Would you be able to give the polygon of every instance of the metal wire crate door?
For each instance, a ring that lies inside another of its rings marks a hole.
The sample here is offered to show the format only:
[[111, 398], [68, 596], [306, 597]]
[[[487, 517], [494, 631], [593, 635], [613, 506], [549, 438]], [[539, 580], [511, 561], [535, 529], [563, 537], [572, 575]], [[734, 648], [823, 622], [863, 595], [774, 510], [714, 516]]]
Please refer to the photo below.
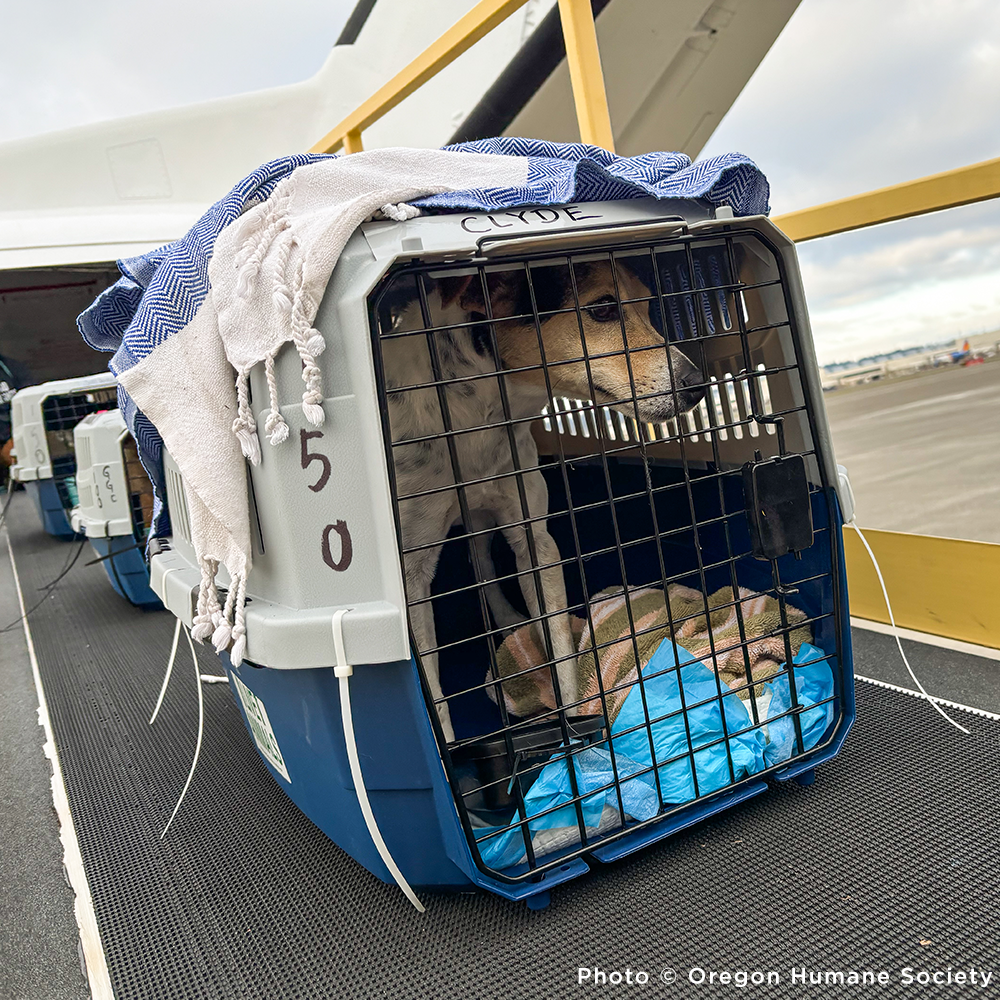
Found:
[[[821, 480], [777, 257], [749, 235], [623, 245], [559, 255], [534, 254], [471, 266], [405, 265], [389, 274], [369, 302], [414, 652], [420, 661], [467, 835], [485, 869], [518, 879], [665, 815], [719, 789], [699, 786], [699, 756], [717, 746], [727, 787], [747, 778], [741, 755], [747, 730], [758, 733], [766, 723], [755, 666], [761, 641], [777, 643], [786, 674], [805, 633], [832, 629], [830, 545], [797, 574], [776, 558], [766, 567], [752, 557], [741, 479], [742, 464], [796, 456], [813, 483], [808, 504], [822, 506]], [[714, 665], [710, 690], [683, 681], [685, 663], [674, 658], [649, 671], [664, 640], [690, 631], [705, 622], [703, 659]], [[772, 601], [776, 627], [763, 637], [745, 624], [750, 593]], [[684, 803], [663, 788], [664, 768], [688, 772], [692, 793]], [[790, 684], [788, 710], [799, 755], [805, 750], [795, 683]], [[718, 736], [708, 742], [692, 731], [691, 719], [708, 713], [718, 720]], [[683, 743], [665, 757], [660, 731], [665, 720], [676, 723]], [[733, 640], [717, 649], [712, 622], [732, 618]], [[750, 725], [733, 732], [733, 698], [745, 705]], [[664, 683], [676, 694], [676, 707], [661, 715]], [[555, 774], [561, 791], [546, 798], [542, 785]], [[618, 723], [625, 704], [634, 720], [628, 729]], [[806, 584], [799, 606], [787, 603]]]
[[53, 477], [63, 506], [68, 512], [79, 503], [75, 477], [77, 465], [74, 447], [73, 430], [82, 419], [92, 413], [117, 408], [117, 392], [114, 387], [83, 392], [58, 394], [47, 396], [42, 403], [42, 412]]

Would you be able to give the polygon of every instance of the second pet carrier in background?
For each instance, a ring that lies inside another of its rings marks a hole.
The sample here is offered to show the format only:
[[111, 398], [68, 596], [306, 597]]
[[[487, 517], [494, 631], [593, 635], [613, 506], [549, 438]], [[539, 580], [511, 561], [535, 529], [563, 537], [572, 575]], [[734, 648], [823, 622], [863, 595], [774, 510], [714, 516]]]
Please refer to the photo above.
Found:
[[137, 448], [118, 409], [86, 416], [74, 429], [74, 440], [77, 465], [76, 480], [78, 504], [71, 513], [71, 526], [89, 539], [92, 547], [101, 559], [111, 584], [116, 591], [135, 605], [160, 607], [160, 602], [149, 586], [149, 575], [144, 553], [153, 515], [153, 488], [139, 459]]
[[[838, 483], [794, 247], [766, 218], [741, 218], [703, 203], [639, 200], [430, 217], [361, 226], [341, 255], [314, 323], [323, 336], [323, 426], [308, 424], [300, 406], [302, 366], [291, 349], [276, 358], [277, 396], [291, 435], [248, 471], [254, 563], [247, 584], [245, 661], [225, 664], [248, 728], [274, 777], [315, 824], [386, 881], [391, 871], [366, 828], [356, 778], [366, 786], [375, 821], [402, 876], [415, 886], [482, 886], [509, 898], [528, 898], [766, 790], [768, 779], [810, 781], [814, 767], [837, 752], [854, 714]], [[169, 609], [190, 624], [200, 576], [191, 547], [183, 479], [167, 455], [166, 474], [174, 537], [151, 561], [153, 586]], [[340, 692], [345, 658], [358, 755], [350, 760]], [[250, 383], [258, 427], [266, 422], [270, 397], [263, 371], [253, 370]]]
[[76, 533], [70, 523], [70, 513], [77, 504], [75, 476], [76, 470], [73, 431], [78, 422], [91, 413], [118, 408], [115, 376], [106, 372], [83, 377], [52, 381], [20, 390], [14, 395], [11, 406], [13, 449], [16, 459], [11, 471], [12, 480], [22, 483], [34, 502], [46, 532], [57, 537], [72, 538]]

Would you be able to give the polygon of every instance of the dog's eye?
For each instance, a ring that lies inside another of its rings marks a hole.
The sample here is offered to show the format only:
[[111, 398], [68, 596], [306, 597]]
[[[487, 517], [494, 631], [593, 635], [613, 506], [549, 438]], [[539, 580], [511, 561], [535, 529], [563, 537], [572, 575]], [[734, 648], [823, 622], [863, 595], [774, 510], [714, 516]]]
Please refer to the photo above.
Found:
[[617, 322], [619, 318], [619, 309], [618, 302], [610, 295], [605, 295], [587, 306], [586, 309], [595, 321], [602, 323], [613, 322]]

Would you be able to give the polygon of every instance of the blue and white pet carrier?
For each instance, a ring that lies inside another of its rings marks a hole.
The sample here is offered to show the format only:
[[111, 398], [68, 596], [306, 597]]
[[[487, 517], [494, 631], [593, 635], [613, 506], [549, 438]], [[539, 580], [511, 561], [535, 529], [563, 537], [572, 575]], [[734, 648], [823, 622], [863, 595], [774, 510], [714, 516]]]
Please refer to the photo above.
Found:
[[[739, 218], [701, 202], [637, 200], [493, 213], [467, 213], [363, 224], [341, 254], [314, 324], [325, 338], [323, 427], [306, 422], [298, 402], [280, 407], [291, 437], [248, 470], [254, 559], [247, 586], [245, 657], [238, 664], [221, 654], [250, 734], [276, 781], [313, 822], [378, 877], [418, 888], [484, 888], [508, 898], [544, 900], [547, 890], [767, 790], [768, 780], [812, 781], [813, 769], [836, 754], [854, 718], [851, 653], [841, 531], [848, 494], [835, 465], [794, 246], [766, 217]], [[169, 610], [191, 625], [201, 576], [195, 559], [183, 478], [168, 454], [165, 478], [174, 534], [151, 559], [151, 584]], [[279, 401], [301, 397], [302, 365], [291, 349], [278, 355], [274, 371]], [[273, 396], [259, 366], [249, 381], [253, 411], [263, 427]]]
[[73, 538], [76, 533], [70, 523], [70, 513], [77, 504], [75, 475], [76, 471], [73, 431], [77, 423], [89, 414], [118, 407], [115, 377], [105, 372], [89, 376], [52, 381], [22, 389], [14, 395], [11, 406], [13, 449], [16, 461], [11, 470], [12, 479], [23, 484], [36, 506], [45, 531], [59, 538]]
[[85, 535], [102, 563], [114, 590], [136, 606], [159, 607], [161, 603], [149, 586], [149, 576], [144, 551], [152, 520], [154, 499], [152, 486], [140, 462], [136, 446], [118, 409], [86, 416], [73, 430], [77, 465], [76, 480], [78, 504], [71, 513], [71, 526], [77, 532]]

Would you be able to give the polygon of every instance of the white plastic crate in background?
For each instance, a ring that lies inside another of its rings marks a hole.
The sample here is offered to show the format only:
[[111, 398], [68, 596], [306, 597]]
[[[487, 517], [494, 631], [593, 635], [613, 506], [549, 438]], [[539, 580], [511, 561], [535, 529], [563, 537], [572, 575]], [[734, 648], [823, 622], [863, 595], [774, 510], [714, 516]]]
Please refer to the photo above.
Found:
[[77, 461], [76, 479], [79, 504], [73, 511], [71, 520], [73, 528], [91, 538], [99, 538], [130, 535], [134, 529], [123, 444], [129, 433], [119, 410], [114, 410], [86, 416], [73, 430]]
[[73, 429], [77, 462], [76, 483], [79, 503], [72, 511], [70, 527], [88, 538], [114, 589], [133, 604], [141, 606], [159, 606], [160, 602], [149, 586], [149, 575], [144, 555], [145, 543], [152, 523], [153, 497], [152, 485], [139, 460], [137, 448], [119, 410], [112, 410], [88, 415]]
[[75, 473], [77, 468], [73, 432], [76, 424], [86, 416], [99, 411], [117, 409], [117, 390], [114, 377], [108, 372], [89, 376], [53, 381], [22, 389], [13, 397], [11, 411], [13, 444], [15, 463], [10, 473], [14, 480], [23, 483], [36, 508], [44, 530], [52, 536], [67, 539], [74, 537], [76, 533], [70, 522], [71, 511], [77, 504]]
[[97, 409], [117, 409], [117, 390], [115, 378], [109, 371], [82, 377], [52, 381], [18, 390], [12, 401], [12, 432], [16, 461], [11, 471], [12, 478], [21, 483], [51, 478], [60, 470], [52, 468], [60, 458], [73, 457], [72, 429], [76, 422]]

